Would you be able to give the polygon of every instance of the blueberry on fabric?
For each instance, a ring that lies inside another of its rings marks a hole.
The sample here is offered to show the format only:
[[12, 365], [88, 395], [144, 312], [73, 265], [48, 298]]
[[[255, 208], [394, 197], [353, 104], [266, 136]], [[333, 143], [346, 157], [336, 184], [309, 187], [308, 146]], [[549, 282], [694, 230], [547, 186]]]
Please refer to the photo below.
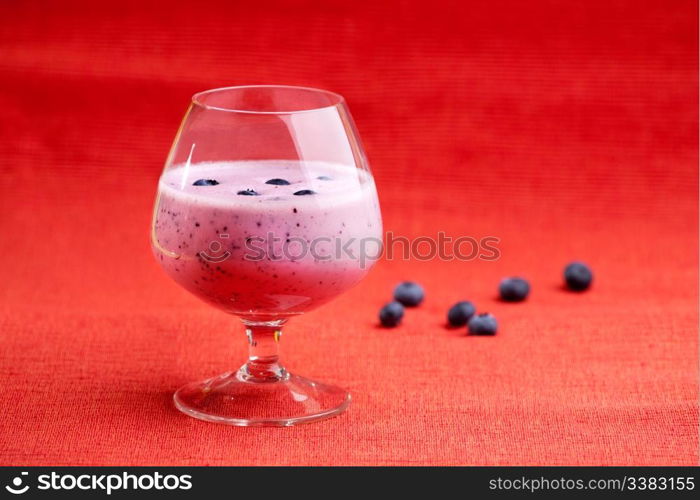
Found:
[[258, 194], [255, 190], [251, 189], [246, 189], [237, 192], [238, 195], [249, 196], [257, 196]]
[[468, 323], [468, 330], [471, 335], [495, 335], [497, 331], [498, 325], [494, 316], [489, 313], [483, 313], [472, 317]]
[[468, 301], [460, 301], [453, 305], [448, 311], [447, 316], [448, 321], [451, 326], [461, 326], [466, 325], [469, 320], [476, 312], [474, 305]]
[[284, 179], [276, 178], [274, 178], [267, 181], [266, 180], [266, 184], [275, 185], [290, 185], [290, 182]]
[[379, 319], [382, 325], [386, 327], [394, 327], [398, 325], [403, 317], [404, 313], [404, 307], [400, 303], [396, 302], [390, 302], [381, 308], [379, 315]]
[[304, 189], [293, 193], [295, 195], [300, 196], [307, 195], [311, 195], [316, 194], [316, 192], [312, 190], [308, 189]]
[[419, 284], [412, 282], [403, 282], [396, 287], [394, 291], [394, 299], [407, 307], [414, 307], [420, 304], [424, 298], [424, 290]]
[[577, 291], [583, 291], [589, 288], [593, 279], [593, 274], [590, 268], [585, 263], [579, 262], [572, 262], [565, 267], [564, 274], [564, 278], [567, 286], [570, 290]]
[[193, 184], [193, 186], [212, 186], [217, 185], [220, 183], [219, 182], [213, 179], [197, 179]]
[[517, 277], [513, 277], [509, 278], [506, 278], [501, 281], [499, 287], [499, 293], [502, 300], [512, 302], [516, 302], [525, 300], [529, 293], [530, 289], [529, 283], [524, 279]]

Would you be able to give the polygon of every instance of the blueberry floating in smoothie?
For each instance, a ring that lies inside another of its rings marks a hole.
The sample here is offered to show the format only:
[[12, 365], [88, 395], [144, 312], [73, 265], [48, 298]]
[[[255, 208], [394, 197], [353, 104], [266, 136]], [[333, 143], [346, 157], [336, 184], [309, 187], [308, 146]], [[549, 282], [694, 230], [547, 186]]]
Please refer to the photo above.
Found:
[[567, 287], [571, 290], [576, 291], [583, 291], [589, 288], [593, 279], [593, 274], [590, 268], [585, 263], [579, 262], [572, 262], [565, 267], [564, 276]]
[[404, 307], [398, 302], [391, 302], [382, 307], [379, 313], [379, 318], [382, 325], [386, 327], [394, 327], [398, 325], [403, 317], [404, 313]]
[[396, 287], [394, 291], [394, 299], [407, 307], [414, 307], [420, 304], [424, 298], [424, 292], [422, 287], [416, 283], [412, 282], [403, 282]]
[[284, 179], [278, 178], [274, 178], [266, 181], [266, 184], [273, 185], [290, 185], [290, 182]]
[[471, 318], [468, 323], [468, 330], [471, 335], [495, 335], [497, 331], [498, 325], [494, 316], [489, 313], [482, 313]]
[[448, 321], [451, 326], [464, 326], [475, 313], [475, 307], [470, 301], [460, 301], [453, 305], [449, 310], [447, 316]]
[[249, 196], [257, 196], [259, 195], [255, 190], [251, 189], [246, 189], [237, 192], [238, 195]]
[[216, 180], [212, 179], [197, 179], [193, 184], [193, 186], [214, 186], [219, 184], [220, 183]]
[[312, 195], [316, 194], [316, 192], [312, 190], [308, 189], [303, 189], [305, 190], [300, 190], [293, 193], [293, 194], [297, 196]]
[[509, 278], [506, 278], [502, 280], [499, 286], [499, 293], [502, 300], [510, 302], [517, 302], [525, 300], [529, 293], [530, 289], [529, 283], [524, 279], [517, 277], [513, 277]]
[[327, 181], [333, 180], [332, 179], [331, 177], [324, 175], [322, 175], [317, 177], [318, 180]]

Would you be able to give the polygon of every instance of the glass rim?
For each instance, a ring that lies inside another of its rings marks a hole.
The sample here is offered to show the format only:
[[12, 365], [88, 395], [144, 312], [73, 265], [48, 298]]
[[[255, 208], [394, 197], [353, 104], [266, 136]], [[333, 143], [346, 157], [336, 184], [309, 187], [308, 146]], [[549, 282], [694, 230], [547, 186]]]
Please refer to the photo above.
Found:
[[[332, 108], [336, 108], [345, 103], [344, 97], [337, 93], [313, 87], [285, 85], [276, 85], [243, 85], [220, 87], [197, 92], [192, 96], [191, 101], [193, 105], [207, 110], [211, 110], [235, 113], [259, 115], [287, 115], [314, 112]], [[247, 109], [240, 109], [209, 105], [203, 102], [202, 98], [208, 95], [224, 92], [241, 90], [245, 89], [274, 89], [306, 91], [327, 96], [331, 98], [333, 102], [330, 104], [304, 108], [296, 110], [288, 110], [266, 111]]]

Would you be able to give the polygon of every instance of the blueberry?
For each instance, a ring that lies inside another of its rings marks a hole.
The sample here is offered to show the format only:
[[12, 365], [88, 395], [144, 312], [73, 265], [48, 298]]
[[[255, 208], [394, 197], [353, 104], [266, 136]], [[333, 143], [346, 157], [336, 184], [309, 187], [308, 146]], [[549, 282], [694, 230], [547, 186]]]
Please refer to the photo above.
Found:
[[468, 330], [470, 334], [477, 335], [496, 335], [498, 325], [494, 316], [488, 313], [483, 313], [472, 317], [468, 323]]
[[461, 326], [466, 325], [468, 321], [475, 313], [475, 306], [470, 302], [464, 300], [453, 305], [449, 310], [447, 316], [449, 324], [453, 326]]
[[212, 186], [217, 185], [220, 183], [219, 182], [213, 179], [197, 179], [193, 184], [193, 186]]
[[572, 262], [565, 267], [564, 274], [564, 278], [569, 289], [576, 291], [583, 291], [590, 287], [593, 278], [593, 274], [589, 267], [585, 263], [579, 262]]
[[407, 307], [414, 307], [420, 304], [424, 298], [424, 291], [422, 287], [416, 283], [412, 282], [403, 282], [396, 287], [394, 291], [394, 299]]
[[512, 277], [510, 278], [506, 278], [502, 280], [499, 286], [499, 291], [501, 299], [505, 301], [516, 302], [525, 300], [529, 293], [530, 289], [529, 283], [524, 279], [517, 277]]
[[266, 184], [275, 185], [290, 185], [290, 182], [284, 179], [276, 178], [274, 178], [267, 181], [266, 180]]
[[332, 180], [332, 178], [328, 176], [324, 175], [322, 175], [317, 177], [318, 180], [328, 181]]
[[404, 313], [404, 307], [398, 302], [391, 302], [382, 307], [379, 313], [379, 318], [382, 325], [386, 327], [393, 327], [398, 325], [403, 317]]
[[238, 195], [251, 196], [255, 196], [259, 195], [255, 190], [251, 189], [246, 189], [237, 192]]
[[311, 195], [316, 194], [316, 192], [312, 190], [308, 189], [304, 189], [293, 193], [293, 194], [298, 196], [307, 195]]

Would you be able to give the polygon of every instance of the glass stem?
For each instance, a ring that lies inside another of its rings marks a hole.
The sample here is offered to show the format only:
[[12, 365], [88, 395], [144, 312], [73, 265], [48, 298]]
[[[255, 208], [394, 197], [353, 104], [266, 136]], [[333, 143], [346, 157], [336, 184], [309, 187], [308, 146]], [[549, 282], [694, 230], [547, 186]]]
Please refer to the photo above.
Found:
[[245, 381], [258, 383], [275, 382], [286, 379], [288, 375], [285, 369], [279, 362], [279, 342], [282, 332], [282, 327], [287, 320], [281, 320], [262, 322], [243, 320], [249, 345], [249, 355], [248, 360], [238, 373], [239, 378]]

